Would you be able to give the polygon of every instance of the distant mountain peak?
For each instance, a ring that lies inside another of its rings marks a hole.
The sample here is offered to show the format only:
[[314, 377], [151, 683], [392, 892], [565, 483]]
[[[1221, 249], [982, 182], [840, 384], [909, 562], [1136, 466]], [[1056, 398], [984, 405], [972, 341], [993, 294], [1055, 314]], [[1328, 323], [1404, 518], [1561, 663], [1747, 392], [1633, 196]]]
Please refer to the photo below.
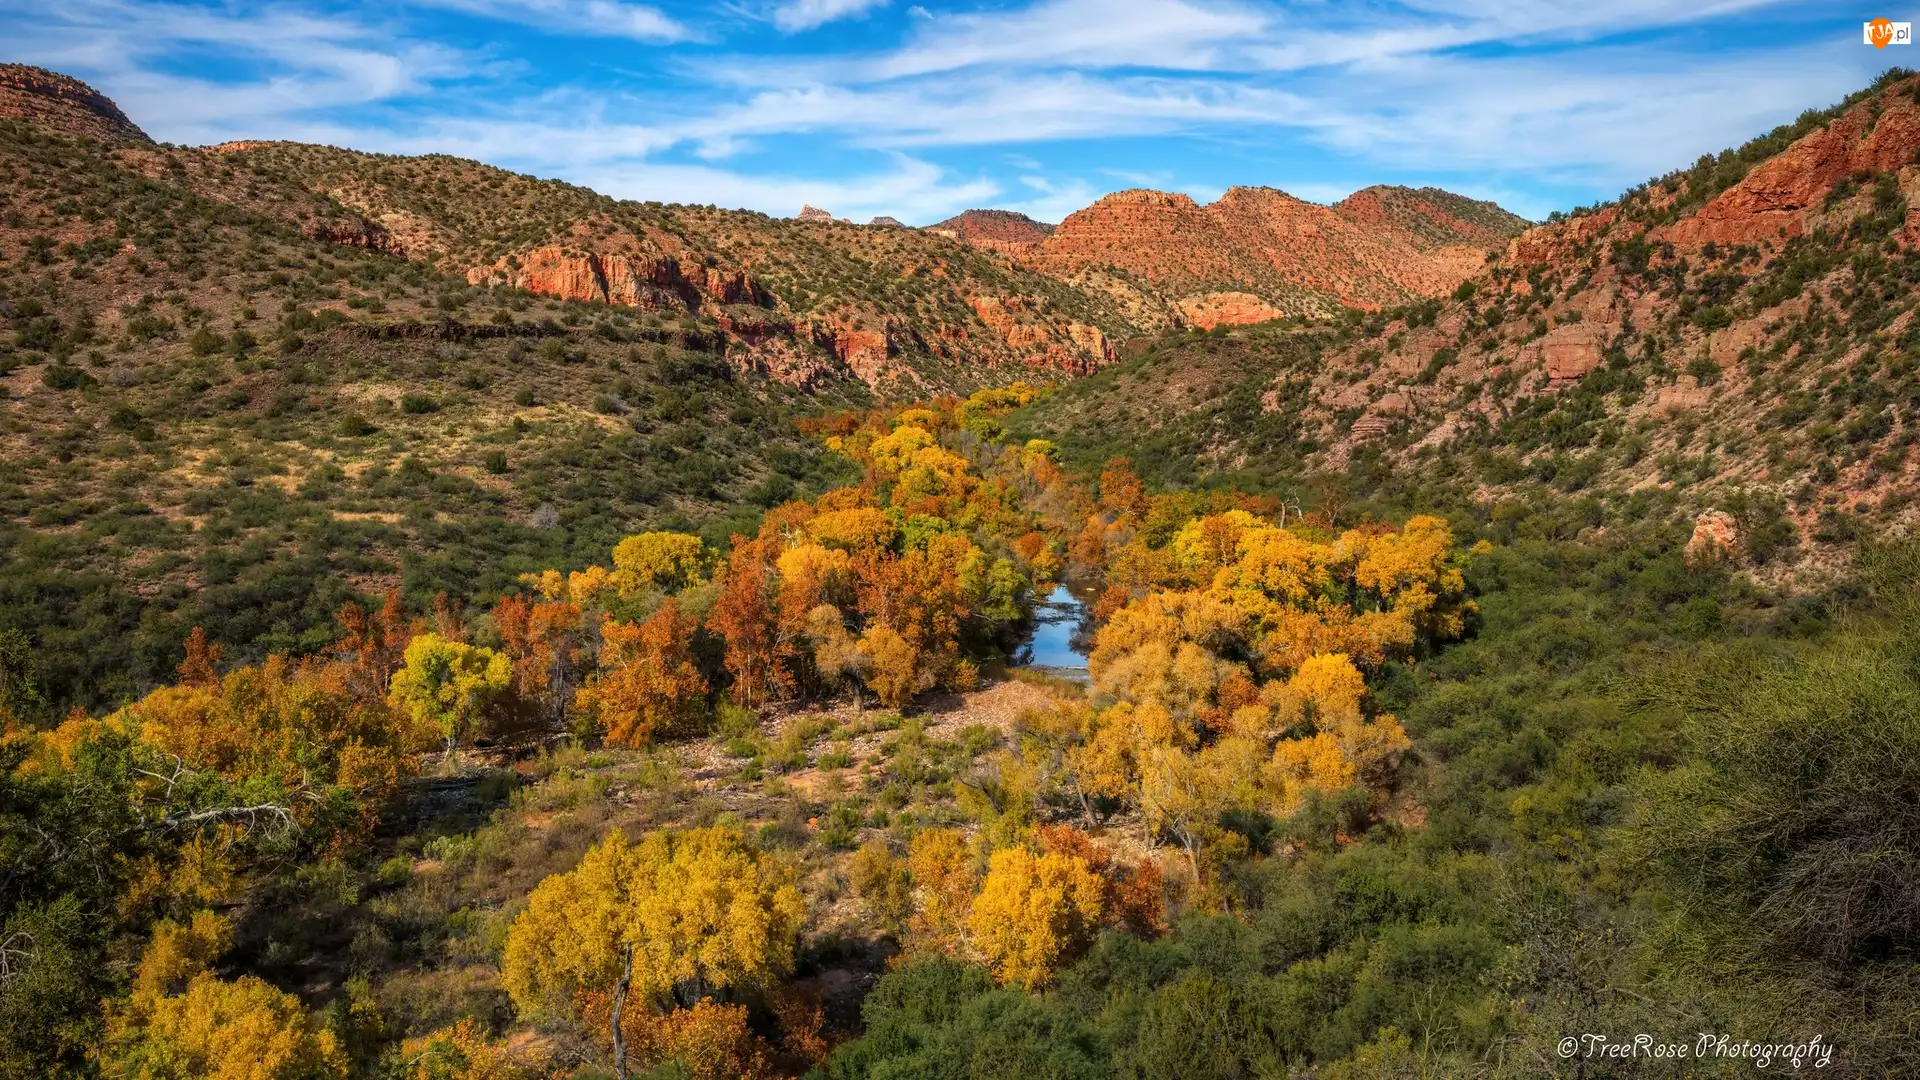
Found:
[[1528, 223], [1496, 207], [1434, 189], [1376, 188], [1331, 207], [1306, 201], [1271, 186], [1242, 185], [1228, 188], [1218, 199], [1203, 206], [1186, 194], [1133, 188], [1110, 194], [1065, 219], [1031, 256], [1035, 265], [1073, 281], [1098, 282], [1127, 296], [1150, 295], [1169, 319], [1200, 326], [1265, 321], [1287, 314], [1327, 316], [1342, 306], [1378, 308], [1444, 295], [1475, 273]]
[[994, 209], [970, 209], [929, 227], [928, 231], [948, 236], [974, 246], [1015, 253], [1032, 249], [1045, 240], [1055, 227], [1018, 212]]

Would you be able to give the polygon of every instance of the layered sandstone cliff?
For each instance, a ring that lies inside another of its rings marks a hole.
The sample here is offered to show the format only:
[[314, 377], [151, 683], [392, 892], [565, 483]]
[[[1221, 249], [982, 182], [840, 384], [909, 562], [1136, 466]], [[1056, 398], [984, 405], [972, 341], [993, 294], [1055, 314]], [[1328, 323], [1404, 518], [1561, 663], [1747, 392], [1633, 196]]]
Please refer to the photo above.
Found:
[[673, 255], [636, 256], [572, 250], [558, 246], [547, 246], [504, 258], [494, 266], [473, 268], [467, 272], [468, 281], [477, 284], [494, 281], [532, 292], [568, 300], [608, 303], [654, 311], [697, 309], [704, 304], [763, 304], [766, 298], [744, 270], [715, 267], [686, 267]]

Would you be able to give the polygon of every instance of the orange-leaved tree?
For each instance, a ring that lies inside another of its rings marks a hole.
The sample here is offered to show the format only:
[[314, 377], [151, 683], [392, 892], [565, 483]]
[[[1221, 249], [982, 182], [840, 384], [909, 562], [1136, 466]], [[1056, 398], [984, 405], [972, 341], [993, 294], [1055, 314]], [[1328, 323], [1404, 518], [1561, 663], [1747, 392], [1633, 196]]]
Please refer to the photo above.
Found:
[[675, 600], [667, 599], [656, 613], [639, 624], [603, 621], [598, 674], [583, 687], [575, 701], [576, 711], [596, 722], [609, 742], [634, 749], [648, 746], [657, 734], [693, 729], [706, 713], [708, 686], [693, 660], [694, 621], [682, 615]]
[[741, 703], [750, 707], [785, 687], [789, 677], [782, 662], [780, 629], [775, 618], [773, 591], [775, 580], [768, 564], [773, 554], [774, 543], [736, 535], [721, 592], [708, 616], [707, 626], [724, 639], [723, 665], [733, 679], [734, 694]]

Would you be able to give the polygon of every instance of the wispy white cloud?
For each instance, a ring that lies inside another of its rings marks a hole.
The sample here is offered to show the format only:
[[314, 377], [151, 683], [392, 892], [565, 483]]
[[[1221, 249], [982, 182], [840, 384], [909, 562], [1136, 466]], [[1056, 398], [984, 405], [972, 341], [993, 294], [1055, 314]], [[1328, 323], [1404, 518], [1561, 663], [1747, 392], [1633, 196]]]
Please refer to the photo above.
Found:
[[[1186, 139], [1151, 146], [1231, 147], [1266, 173], [1225, 177], [1230, 182], [1270, 183], [1321, 201], [1342, 197], [1327, 175], [1432, 176], [1497, 197], [1532, 217], [1551, 209], [1541, 191], [1622, 186], [1739, 140], [1864, 82], [1874, 61], [1849, 39], [1697, 52], [1669, 30], [1741, 18], [1771, 0], [1584, 0], [1361, 0], [1342, 4], [1246, 0], [1038, 0], [957, 12], [909, 8], [909, 18], [852, 32], [862, 43], [895, 31], [891, 47], [835, 50], [832, 34], [776, 40], [766, 26], [792, 34], [871, 14], [887, 0], [725, 0], [684, 18], [638, 0], [419, 0], [409, 9], [320, 7], [324, 0], [281, 0], [262, 6], [218, 0], [0, 0], [0, 30], [13, 57], [89, 76], [159, 138], [200, 143], [239, 137], [293, 137], [388, 151], [457, 153], [644, 198], [684, 198], [788, 213], [805, 201], [846, 214], [925, 220], [989, 200], [1053, 221], [1115, 187], [1185, 183], [1196, 197], [1220, 188], [1183, 161], [1141, 156], [1138, 143], [1103, 159], [1097, 140]], [[505, 36], [475, 52], [435, 41], [424, 7], [605, 41], [594, 64], [537, 67]], [[1319, 157], [1321, 173], [1289, 177], [1286, 147]], [[1077, 142], [1073, 169], [1038, 147]], [[734, 51], [669, 46], [731, 42]]]
[[865, 16], [874, 9], [886, 5], [889, 0], [785, 0], [771, 11], [771, 20], [778, 29], [789, 34], [811, 30], [844, 19]]
[[694, 40], [699, 36], [689, 27], [652, 6], [619, 0], [415, 0], [416, 3], [519, 24], [547, 33], [591, 37], [627, 38], [642, 42], [667, 43]]
[[845, 178], [820, 178], [778, 173], [747, 173], [705, 166], [641, 161], [586, 170], [576, 179], [603, 192], [620, 197], [755, 208], [784, 217], [797, 213], [803, 204], [824, 208], [838, 216], [861, 222], [885, 214], [913, 224], [929, 224], [966, 208], [989, 203], [1002, 193], [999, 185], [987, 179], [957, 179], [937, 165], [904, 155], [891, 155], [885, 168]]
[[1274, 20], [1270, 12], [1250, 7], [1200, 3], [1189, 0], [1043, 0], [1025, 8], [993, 13], [934, 14], [917, 26], [914, 41], [866, 68], [857, 68], [850, 74], [878, 79], [899, 79], [986, 65], [1032, 70], [1066, 66], [1108, 69], [1205, 70], [1216, 66], [1233, 42], [1264, 33]]
[[1326, 106], [1335, 122], [1316, 127], [1307, 137], [1328, 146], [1396, 166], [1444, 169], [1600, 170], [1610, 181], [1628, 183], [1690, 162], [1693, 156], [1741, 142], [1805, 108], [1839, 98], [1862, 82], [1864, 76], [1830, 45], [1816, 44], [1781, 51], [1721, 57], [1672, 54], [1658, 49], [1595, 48], [1573, 54], [1468, 58], [1450, 55], [1411, 58], [1370, 73], [1363, 87], [1303, 86], [1301, 94]]
[[723, 106], [682, 125], [689, 138], [730, 145], [743, 137], [802, 132], [836, 133], [861, 146], [913, 147], [997, 145], [1171, 131], [1198, 124], [1228, 123], [1316, 125], [1312, 105], [1285, 91], [1221, 82], [1199, 82], [1150, 76], [1101, 78], [1070, 71], [1022, 76], [991, 72], [969, 73], [878, 87], [852, 87], [818, 83], [786, 89], [759, 91], [735, 105]]
[[[66, 0], [55, 9], [35, 8], [38, 18], [23, 18], [20, 0], [0, 0], [0, 17], [9, 20], [11, 57], [86, 75], [130, 108], [134, 119], [163, 141], [204, 142], [242, 135], [279, 136], [278, 125], [292, 119], [423, 92], [439, 80], [487, 73], [488, 66], [445, 46], [395, 35], [390, 27], [289, 9], [273, 9], [242, 15], [200, 5], [139, 3], [128, 0]], [[224, 77], [177, 74], [183, 60], [214, 59], [229, 73]]]

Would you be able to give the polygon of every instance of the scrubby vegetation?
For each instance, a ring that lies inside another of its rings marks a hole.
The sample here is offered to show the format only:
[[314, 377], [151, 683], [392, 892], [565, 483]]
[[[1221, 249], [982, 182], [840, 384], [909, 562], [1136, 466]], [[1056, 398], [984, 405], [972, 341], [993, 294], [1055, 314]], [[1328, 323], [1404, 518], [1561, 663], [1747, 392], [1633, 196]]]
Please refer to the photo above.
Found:
[[[210, 153], [96, 144], [0, 121], [0, 181], [19, 194], [0, 223], [1, 386], [0, 551], [0, 1078], [681, 1078], [1670, 1076], [1670, 1061], [1561, 1055], [1569, 1034], [1828, 1046], [1838, 1075], [1910, 1076], [1915, 1054], [1920, 548], [1876, 528], [1896, 520], [1914, 399], [1911, 250], [1886, 243], [1906, 207], [1886, 177], [1862, 177], [1833, 200], [1834, 219], [1775, 254], [1715, 249], [1698, 264], [1624, 235], [1575, 278], [1496, 271], [1441, 302], [1136, 341], [1120, 364], [1055, 387], [927, 367], [911, 401], [836, 382], [799, 392], [733, 360], [712, 316], [551, 301], [395, 256], [311, 183], [367, 187], [445, 230], [425, 240], [498, 256], [577, 218], [635, 233], [742, 214], [625, 204], [440, 158], [415, 162], [280, 145]], [[1605, 343], [1595, 368], [1535, 394], [1486, 357], [1579, 324], [1590, 272], [1673, 302], [1660, 324]], [[952, 300], [926, 281], [893, 282], [792, 222], [758, 254], [767, 283], [828, 307], [884, 296], [916, 313]], [[1361, 393], [1337, 420], [1376, 419], [1376, 440], [1329, 436], [1327, 384], [1358, 387], [1395, 362], [1423, 392], [1498, 396], [1505, 408], [1428, 445]], [[1732, 390], [1777, 431], [1734, 436], [1684, 417], [1627, 424], [1619, 409], [1679, 377]], [[1084, 600], [1084, 682], [1010, 665], [1040, 599], [1062, 585]], [[1731, 370], [1688, 348], [1815, 289]], [[1710, 194], [1823, 116], [1668, 184], [1665, 198]], [[1714, 462], [1757, 446], [1795, 487], [1739, 483]], [[1840, 502], [1841, 469], [1887, 478], [1875, 506]], [[1688, 1075], [1745, 1075], [1750, 1059], [1692, 1061]], [[967, 254], [950, 268], [985, 280], [1003, 264]]]
[[[1913, 552], [1876, 548], [1849, 591], [1783, 603], [1652, 521], [1569, 542], [1549, 512], [1335, 526], [1269, 496], [1151, 490], [1119, 459], [1084, 481], [1059, 470], [1049, 445], [1007, 437], [1003, 417], [1037, 392], [1013, 390], [824, 419], [812, 430], [863, 477], [812, 501], [783, 503], [720, 551], [690, 533], [636, 533], [584, 570], [530, 572], [486, 614], [343, 606], [331, 642], [306, 657], [233, 665], [204, 631], [189, 636], [176, 682], [104, 717], [57, 719], [24, 638], [8, 639], [7, 814], [8, 1076], [55, 1067], [142, 1076], [222, 1075], [244, 1058], [279, 1076], [406, 1075], [976, 1076], [1537, 1074], [1562, 1031], [1721, 1029], [1771, 1043], [1827, 1035], [1851, 1069], [1907, 1067], [1902, 807], [1912, 794], [1884, 765], [1905, 759]], [[1094, 587], [1089, 686], [1006, 678], [1001, 659], [1038, 589], [1064, 577]]]

